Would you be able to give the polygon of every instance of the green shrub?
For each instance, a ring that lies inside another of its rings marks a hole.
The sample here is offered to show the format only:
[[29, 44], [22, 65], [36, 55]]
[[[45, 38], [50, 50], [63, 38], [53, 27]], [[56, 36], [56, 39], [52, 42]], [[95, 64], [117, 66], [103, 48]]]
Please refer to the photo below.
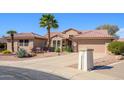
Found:
[[116, 55], [120, 55], [120, 54], [124, 53], [124, 42], [114, 41], [115, 42], [111, 42], [108, 46], [109, 47], [107, 47], [110, 52]]
[[17, 57], [21, 58], [29, 56], [28, 55], [28, 54], [25, 49], [20, 48], [17, 52], [17, 54], [16, 52]]
[[60, 48], [56, 48], [55, 51], [56, 52], [60, 52]]
[[7, 50], [2, 51], [3, 54], [11, 54], [11, 51]]
[[67, 48], [67, 52], [72, 52], [72, 48], [68, 46]]
[[63, 51], [69, 52], [73, 52], [72, 48], [68, 46], [67, 46], [63, 48]]
[[5, 46], [5, 44], [1, 43], [0, 44], [0, 48], [4, 48]]

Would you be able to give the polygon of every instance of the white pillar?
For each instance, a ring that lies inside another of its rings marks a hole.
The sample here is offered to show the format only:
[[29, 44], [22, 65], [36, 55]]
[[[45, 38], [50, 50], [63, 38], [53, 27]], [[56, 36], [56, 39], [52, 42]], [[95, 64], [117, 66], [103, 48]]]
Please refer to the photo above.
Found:
[[63, 40], [61, 38], [60, 43], [60, 49], [62, 52], [62, 42]]
[[105, 43], [105, 54], [108, 54], [109, 52], [107, 46], [108, 48], [109, 43]]
[[88, 71], [92, 70], [94, 66], [93, 65], [93, 49], [83, 49], [79, 51], [79, 57], [78, 64], [78, 68], [79, 70]]

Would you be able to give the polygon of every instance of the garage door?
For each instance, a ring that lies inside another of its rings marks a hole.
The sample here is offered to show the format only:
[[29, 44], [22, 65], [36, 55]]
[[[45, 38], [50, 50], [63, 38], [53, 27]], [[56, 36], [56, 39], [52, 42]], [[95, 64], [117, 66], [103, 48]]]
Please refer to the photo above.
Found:
[[105, 48], [106, 50], [105, 45], [105, 41], [103, 40], [79, 40], [78, 45], [78, 49], [80, 50], [84, 48], [87, 48], [94, 49], [94, 52], [101, 53], [105, 53]]

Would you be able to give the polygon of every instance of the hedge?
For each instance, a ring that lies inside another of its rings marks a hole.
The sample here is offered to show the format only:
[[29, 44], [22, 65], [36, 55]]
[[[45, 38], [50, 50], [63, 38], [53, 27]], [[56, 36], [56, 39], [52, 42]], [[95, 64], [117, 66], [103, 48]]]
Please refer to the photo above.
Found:
[[116, 55], [120, 55], [120, 54], [124, 53], [124, 42], [116, 41], [112, 42], [107, 46], [109, 47], [107, 47], [110, 52]]

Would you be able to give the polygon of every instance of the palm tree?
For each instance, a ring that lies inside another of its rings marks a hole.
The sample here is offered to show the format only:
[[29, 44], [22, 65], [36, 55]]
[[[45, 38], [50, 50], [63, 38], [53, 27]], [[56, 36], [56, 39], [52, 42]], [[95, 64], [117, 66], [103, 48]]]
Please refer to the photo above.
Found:
[[11, 44], [12, 46], [11, 45], [12, 51], [13, 53], [14, 51], [14, 34], [18, 33], [17, 32], [13, 30], [11, 30], [6, 33], [9, 34], [11, 37]]
[[55, 29], [59, 27], [57, 20], [56, 20], [54, 15], [50, 14], [43, 14], [40, 20], [40, 27], [46, 28], [48, 32], [48, 50], [50, 47], [51, 43], [50, 32], [51, 28], [54, 28]]

